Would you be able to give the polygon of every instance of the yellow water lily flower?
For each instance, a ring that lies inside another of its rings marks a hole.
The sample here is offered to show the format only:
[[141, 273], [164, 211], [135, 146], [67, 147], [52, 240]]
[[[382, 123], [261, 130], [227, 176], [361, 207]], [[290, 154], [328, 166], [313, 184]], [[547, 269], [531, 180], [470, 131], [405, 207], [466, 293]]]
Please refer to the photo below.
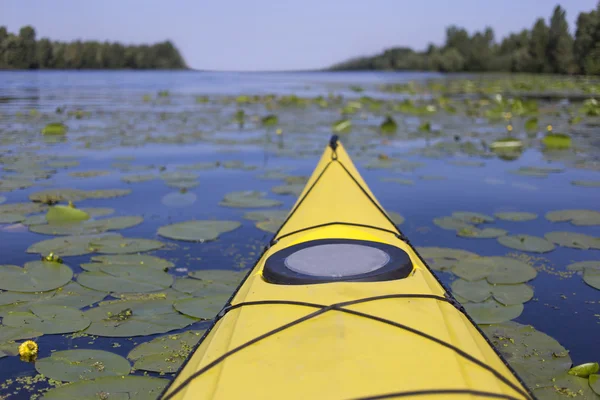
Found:
[[36, 360], [38, 353], [38, 344], [33, 341], [29, 340], [22, 343], [19, 347], [19, 354], [22, 361], [30, 362], [34, 362]]

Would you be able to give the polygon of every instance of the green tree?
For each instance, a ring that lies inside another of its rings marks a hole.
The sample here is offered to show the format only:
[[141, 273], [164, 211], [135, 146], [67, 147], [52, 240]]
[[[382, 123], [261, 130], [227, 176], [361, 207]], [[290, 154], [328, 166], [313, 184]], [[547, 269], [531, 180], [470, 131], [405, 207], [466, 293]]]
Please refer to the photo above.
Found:
[[589, 74], [600, 74], [600, 1], [597, 10], [593, 10], [588, 13], [580, 13], [577, 20], [577, 25], [574, 44], [574, 57], [580, 73]]
[[53, 48], [52, 44], [49, 39], [43, 38], [37, 42], [36, 47], [36, 63], [39, 68], [50, 68], [51, 66], [53, 56], [52, 52]]
[[550, 72], [552, 69], [549, 63], [546, 50], [549, 42], [549, 29], [543, 18], [539, 18], [534, 25], [532, 29], [528, 45], [528, 49], [530, 60], [530, 65], [525, 69], [529, 72], [540, 73]]
[[548, 44], [546, 52], [550, 67], [552, 72], [562, 74], [570, 73], [574, 72], [573, 43], [573, 39], [568, 30], [568, 23], [566, 19], [566, 12], [560, 6], [556, 6], [550, 21]]

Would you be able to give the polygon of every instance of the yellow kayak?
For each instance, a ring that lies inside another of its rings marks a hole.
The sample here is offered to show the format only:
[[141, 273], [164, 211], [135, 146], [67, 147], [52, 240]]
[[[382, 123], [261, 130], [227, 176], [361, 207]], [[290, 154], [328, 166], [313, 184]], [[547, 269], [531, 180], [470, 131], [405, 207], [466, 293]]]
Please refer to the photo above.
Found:
[[163, 399], [183, 400], [202, 399], [386, 399], [391, 398], [448, 399], [530, 399], [535, 398], [445, 288], [390, 219], [359, 174], [341, 143], [333, 136], [314, 172], [283, 225], [198, 345], [174, 380], [162, 395]]

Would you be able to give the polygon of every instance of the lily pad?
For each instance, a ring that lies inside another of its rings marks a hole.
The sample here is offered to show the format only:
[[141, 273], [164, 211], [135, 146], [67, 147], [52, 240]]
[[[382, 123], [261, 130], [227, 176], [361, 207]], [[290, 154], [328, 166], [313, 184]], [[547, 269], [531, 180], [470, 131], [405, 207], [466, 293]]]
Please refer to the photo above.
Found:
[[554, 339], [531, 326], [519, 324], [515, 322], [508, 322], [496, 325], [480, 326], [489, 339], [521, 377], [530, 388], [534, 388], [538, 385], [545, 385], [552, 384], [552, 378], [566, 373], [572, 364], [568, 351]]
[[522, 221], [528, 221], [533, 220], [537, 218], [537, 214], [526, 212], [503, 212], [499, 213], [495, 213], [494, 216], [499, 219], [503, 220], [519, 222]]
[[452, 217], [467, 223], [473, 224], [477, 224], [493, 222], [494, 218], [490, 216], [484, 214], [472, 212], [453, 212]]
[[550, 232], [545, 234], [545, 238], [550, 241], [561, 246], [584, 250], [591, 249], [600, 249], [600, 238], [593, 237], [588, 235], [578, 233], [562, 231], [555, 232]]
[[29, 307], [29, 312], [10, 312], [3, 317], [2, 323], [7, 326], [22, 328], [27, 328], [42, 332], [45, 334], [55, 334], [75, 332], [80, 331], [88, 327], [91, 322], [81, 311], [75, 308], [55, 305], [35, 304]]
[[0, 343], [4, 343], [9, 342], [26, 339], [32, 339], [43, 335], [43, 333], [32, 329], [28, 327], [13, 327], [2, 325], [0, 325]]
[[243, 216], [243, 218], [254, 221], [282, 220], [286, 218], [289, 214], [289, 210], [264, 210], [260, 211], [254, 211], [246, 212]]
[[568, 372], [568, 374], [584, 378], [588, 378], [589, 376], [598, 372], [600, 368], [597, 362], [587, 363], [572, 367]]
[[91, 239], [88, 243], [90, 249], [97, 252], [107, 254], [130, 254], [148, 251], [157, 250], [164, 247], [164, 243], [157, 241], [148, 239], [136, 238], [125, 238], [121, 236], [112, 235], [110, 236], [107, 235], [97, 239]]
[[495, 141], [490, 144], [490, 148], [493, 150], [508, 150], [519, 149], [524, 146], [522, 141], [516, 138], [509, 137], [501, 139]]
[[351, 132], [352, 124], [351, 120], [347, 119], [342, 119], [337, 121], [332, 124], [332, 131], [336, 133], [347, 133]]
[[163, 247], [164, 243], [153, 240], [132, 238], [125, 238], [117, 234], [105, 234], [103, 235], [67, 236], [41, 241], [30, 246], [27, 250], [28, 253], [39, 253], [43, 255], [51, 253], [61, 256], [68, 256], [83, 255], [96, 252], [107, 254], [132, 254], [147, 251], [156, 250]]
[[4, 196], [0, 196], [0, 204], [4, 204], [2, 203], [6, 202], [7, 198]]
[[7, 213], [0, 213], [0, 224], [11, 224], [21, 222], [25, 220], [26, 218], [25, 216], [21, 214]]
[[109, 231], [129, 228], [138, 225], [143, 222], [143, 218], [138, 216], [123, 216], [121, 217], [114, 217], [97, 220], [89, 220], [76, 223], [61, 223], [39, 224], [30, 225], [29, 230], [36, 233], [51, 235], [89, 235], [98, 234]]
[[87, 349], [77, 349], [73, 350], [59, 351], [53, 353], [48, 357], [37, 360], [34, 366], [38, 372], [48, 378], [65, 382], [94, 379], [106, 376], [124, 376], [129, 375], [131, 368], [129, 361], [123, 357], [107, 351]]
[[198, 162], [198, 163], [179, 165], [176, 167], [178, 170], [189, 171], [193, 171], [206, 170], [216, 168], [219, 166], [219, 162]]
[[265, 198], [266, 194], [265, 192], [255, 191], [240, 191], [227, 194], [219, 204], [222, 206], [238, 208], [265, 208], [278, 206], [282, 204], [280, 201]]
[[187, 358], [203, 335], [204, 331], [187, 331], [180, 334], [168, 335], [161, 336], [150, 341], [137, 346], [128, 353], [127, 358], [135, 362], [134, 369], [162, 373], [171, 373], [176, 372]]
[[506, 306], [522, 304], [532, 299], [534, 293], [530, 286], [524, 284], [508, 285], [493, 285], [484, 279], [477, 281], [467, 281], [460, 279], [453, 281], [451, 286], [453, 294], [457, 294], [462, 298], [471, 302], [482, 302], [493, 296], [496, 301]]
[[65, 135], [67, 132], [67, 126], [61, 123], [48, 123], [42, 130], [42, 134], [45, 135]]
[[542, 142], [546, 148], [553, 149], [567, 149], [571, 147], [572, 143], [570, 135], [553, 133], [548, 133], [542, 140]]
[[381, 179], [381, 180], [385, 182], [391, 182], [400, 184], [405, 185], [414, 185], [414, 181], [409, 179], [405, 179], [396, 177], [385, 177]]
[[402, 215], [396, 212], [392, 211], [387, 211], [387, 213], [390, 218], [395, 225], [400, 225], [404, 223], [405, 219]]
[[257, 228], [266, 232], [272, 233], [276, 233], [285, 221], [282, 219], [280, 220], [274, 220], [258, 221], [254, 224]]
[[559, 400], [563, 400], [566, 398], [570, 398], [593, 399], [597, 397], [591, 387], [589, 386], [588, 379], [566, 374], [554, 378], [552, 382], [546, 383], [540, 387], [534, 389], [534, 394], [538, 399]]
[[197, 195], [193, 193], [187, 192], [183, 193], [179, 191], [175, 192], [172, 192], [162, 197], [161, 202], [163, 204], [170, 207], [186, 207], [191, 205], [195, 203], [197, 199]]
[[227, 285], [231, 285], [233, 289], [241, 282], [245, 275], [246, 275], [247, 271], [219, 270], [196, 270], [188, 273], [189, 277], [194, 279], [203, 281], [206, 284], [214, 284], [212, 283]]
[[469, 301], [478, 303], [486, 300], [491, 297], [492, 293], [492, 286], [485, 279], [477, 281], [467, 281], [459, 279], [452, 282], [451, 286], [452, 292], [457, 294], [463, 298]]
[[86, 288], [77, 283], [72, 281], [66, 285], [53, 291], [43, 293], [40, 299], [36, 300], [39, 304], [61, 306], [77, 308], [81, 308], [89, 306], [103, 300], [108, 293], [94, 290]]
[[204, 297], [196, 297], [185, 299], [176, 300], [173, 305], [174, 308], [181, 313], [189, 316], [206, 320], [214, 318], [219, 311], [223, 308], [231, 296], [231, 294], [224, 294], [216, 294]]
[[586, 268], [583, 275], [583, 279], [585, 283], [594, 288], [600, 290], [600, 270], [590, 269]]
[[463, 304], [467, 312], [477, 324], [490, 324], [506, 322], [516, 318], [520, 316], [524, 308], [522, 304], [507, 306], [505, 306], [493, 299], [489, 299], [480, 303], [471, 303]]
[[574, 209], [568, 209], [566, 210], [560, 210], [549, 212], [545, 215], [546, 219], [552, 222], [561, 222], [570, 221], [574, 225], [579, 226], [583, 226], [600, 225], [600, 212], [592, 210]]
[[156, 399], [168, 384], [169, 380], [145, 376], [134, 376], [130, 375], [125, 377], [117, 376], [109, 376], [91, 380], [83, 380], [54, 388], [45, 393], [42, 398], [44, 400], [99, 400], [111, 393], [117, 396], [110, 395], [110, 400], [144, 400]]
[[575, 180], [571, 181], [571, 184], [575, 186], [588, 187], [600, 187], [600, 181], [590, 180]]
[[96, 267], [88, 270], [93, 270], [101, 267], [107, 265], [142, 266], [159, 270], [164, 270], [175, 266], [172, 262], [155, 256], [139, 254], [125, 254], [121, 255], [112, 255], [94, 256], [91, 258], [92, 264], [96, 265]]
[[89, 170], [87, 171], [68, 172], [70, 176], [80, 178], [89, 178], [103, 176], [109, 175], [111, 173], [110, 171], [102, 170]]
[[85, 332], [91, 335], [111, 337], [123, 337], [144, 336], [161, 333], [166, 333], [170, 331], [183, 328], [195, 322], [197, 320], [178, 313], [173, 309], [173, 300], [163, 299], [152, 299], [148, 300], [119, 300], [101, 303], [97, 306], [88, 310], [84, 313], [92, 322]]
[[505, 230], [497, 228], [488, 228], [480, 229], [473, 227], [469, 228], [462, 228], [457, 231], [457, 236], [469, 238], [497, 238], [506, 235], [508, 232]]
[[242, 225], [236, 221], [212, 221], [210, 220], [202, 221], [193, 220], [169, 225], [159, 228], [158, 235], [171, 239], [177, 240], [197, 242], [202, 242], [216, 240], [221, 234], [233, 231]]
[[449, 269], [457, 265], [459, 260], [461, 260], [472, 257], [480, 257], [476, 254], [465, 250], [439, 247], [416, 247], [417, 252], [425, 259], [430, 267], [435, 270], [442, 270]]
[[134, 174], [130, 175], [122, 176], [121, 179], [123, 182], [130, 183], [138, 183], [151, 181], [159, 178], [157, 175], [153, 174]]
[[4, 265], [0, 266], [0, 289], [24, 292], [35, 292], [52, 290], [65, 285], [73, 278], [73, 272], [69, 266], [57, 262], [37, 261], [25, 263], [23, 268], [12, 265]]
[[595, 270], [600, 271], [600, 261], [594, 261], [596, 260], [592, 261], [585, 261], [577, 262], [570, 264], [566, 267], [567, 270], [572, 271], [583, 271], [587, 269]]
[[305, 188], [305, 184], [301, 183], [303, 184], [290, 184], [275, 186], [270, 189], [274, 193], [282, 195], [290, 195], [299, 196]]
[[594, 374], [589, 376], [588, 381], [590, 387], [599, 397], [600, 395], [600, 375], [598, 374]]
[[494, 299], [505, 306], [516, 305], [528, 302], [533, 298], [534, 292], [530, 286], [525, 284], [509, 284], [505, 285], [493, 285], [492, 292]]
[[168, 288], [173, 282], [173, 276], [161, 270], [140, 266], [110, 265], [102, 266], [99, 271], [84, 272], [80, 274], [77, 279], [78, 283], [86, 287], [96, 290], [108, 292], [127, 293], [144, 293], [157, 291]]
[[86, 199], [106, 199], [122, 197], [127, 195], [131, 193], [131, 189], [106, 189], [102, 190], [98, 190], [86, 191], [84, 194]]
[[84, 211], [90, 215], [90, 217], [101, 217], [110, 215], [114, 213], [116, 211], [112, 208], [104, 207], [84, 207], [80, 210]]
[[554, 250], [555, 246], [548, 240], [534, 236], [520, 234], [516, 235], [501, 236], [497, 239], [500, 244], [510, 248], [522, 251], [538, 253], [546, 253]]
[[447, 217], [440, 217], [433, 220], [434, 224], [444, 229], [448, 230], [471, 229], [475, 229], [474, 226], [462, 220], [452, 217], [445, 216]]
[[508, 257], [502, 257], [496, 256], [494, 257], [486, 257], [487, 261], [493, 265], [493, 270], [487, 277], [488, 281], [493, 284], [512, 284], [523, 283], [533, 279], [537, 276], [537, 271], [528, 264], [520, 260]]
[[26, 203], [14, 203], [4, 204], [0, 205], [0, 214], [8, 213], [25, 215], [34, 214], [45, 211], [49, 207], [45, 204], [33, 203], [28, 202]]
[[452, 269], [452, 272], [459, 277], [468, 281], [477, 281], [485, 278], [494, 271], [494, 260], [489, 257], [469, 257], [456, 262]]
[[380, 131], [385, 134], [391, 134], [396, 133], [398, 127], [396, 122], [389, 114], [381, 124], [380, 127]]

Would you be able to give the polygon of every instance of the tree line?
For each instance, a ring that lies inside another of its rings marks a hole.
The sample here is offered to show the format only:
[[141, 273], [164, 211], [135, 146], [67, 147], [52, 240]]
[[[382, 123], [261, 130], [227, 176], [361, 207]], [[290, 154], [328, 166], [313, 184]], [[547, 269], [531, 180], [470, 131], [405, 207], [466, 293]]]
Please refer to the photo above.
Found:
[[393, 48], [373, 57], [360, 57], [332, 66], [331, 70], [421, 70], [447, 72], [514, 72], [600, 75], [600, 0], [595, 10], [580, 13], [576, 22], [576, 31], [574, 37], [570, 34], [565, 10], [558, 5], [554, 9], [548, 25], [543, 18], [539, 18], [530, 30], [525, 29], [520, 32], [511, 34], [496, 43], [493, 29], [488, 27], [482, 32], [476, 32], [470, 36], [465, 29], [453, 25], [447, 28], [445, 43], [440, 47], [430, 44], [425, 52], [418, 52], [406, 47]]
[[118, 43], [91, 41], [80, 41], [66, 42], [52, 41], [46, 38], [36, 40], [36, 33], [34, 28], [30, 26], [22, 27], [17, 35], [8, 32], [5, 26], [0, 26], [0, 69], [183, 69], [187, 68], [184, 60], [175, 46], [169, 40], [151, 45], [125, 45]]

